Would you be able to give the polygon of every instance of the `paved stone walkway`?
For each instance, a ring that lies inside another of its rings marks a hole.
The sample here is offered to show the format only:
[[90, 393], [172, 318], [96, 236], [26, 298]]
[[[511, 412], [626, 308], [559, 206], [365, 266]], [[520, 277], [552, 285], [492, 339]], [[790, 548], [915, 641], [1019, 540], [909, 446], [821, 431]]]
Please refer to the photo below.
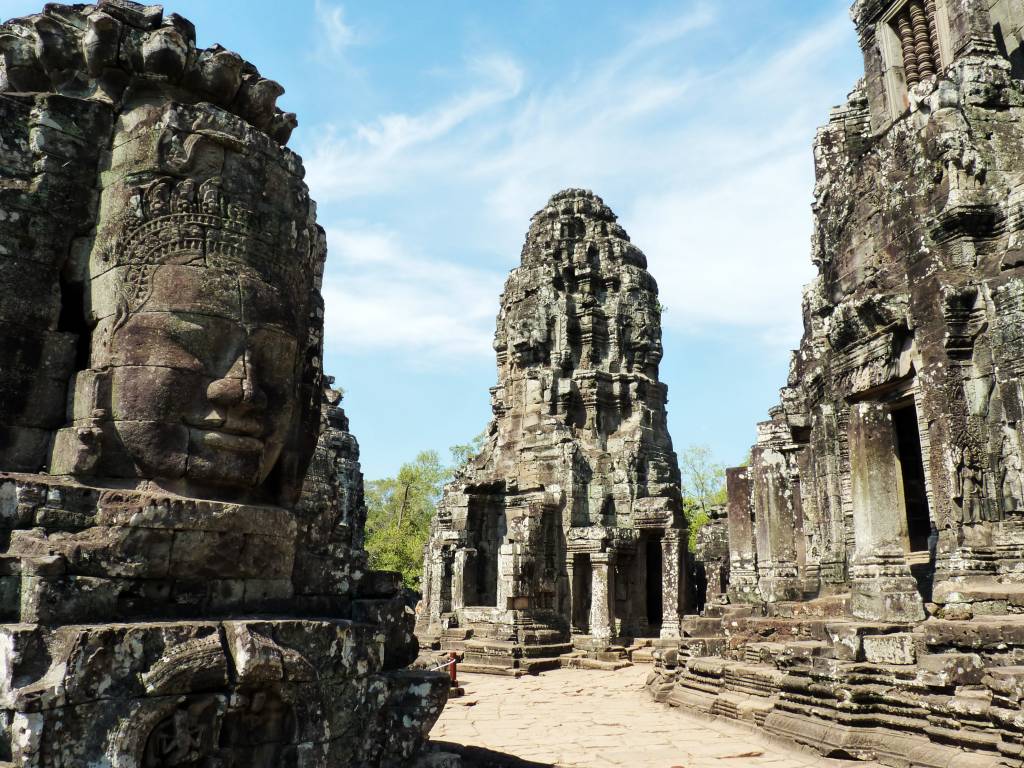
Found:
[[643, 686], [650, 667], [640, 665], [615, 672], [560, 670], [518, 679], [496, 676], [460, 675], [467, 696], [451, 700], [431, 733], [431, 740], [469, 747], [465, 752], [471, 766], [576, 767], [628, 766], [634, 768], [816, 768], [833, 765], [860, 768], [881, 768], [872, 764], [835, 761], [769, 744], [752, 732], [721, 722], [710, 722], [651, 701]]

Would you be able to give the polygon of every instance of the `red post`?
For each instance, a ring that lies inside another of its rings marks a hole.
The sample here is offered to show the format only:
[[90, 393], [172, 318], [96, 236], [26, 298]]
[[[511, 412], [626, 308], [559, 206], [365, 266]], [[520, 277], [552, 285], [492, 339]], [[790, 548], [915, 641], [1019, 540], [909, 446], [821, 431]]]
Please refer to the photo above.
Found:
[[452, 688], [458, 688], [457, 673], [457, 669], [458, 653], [455, 651], [449, 651], [449, 672]]

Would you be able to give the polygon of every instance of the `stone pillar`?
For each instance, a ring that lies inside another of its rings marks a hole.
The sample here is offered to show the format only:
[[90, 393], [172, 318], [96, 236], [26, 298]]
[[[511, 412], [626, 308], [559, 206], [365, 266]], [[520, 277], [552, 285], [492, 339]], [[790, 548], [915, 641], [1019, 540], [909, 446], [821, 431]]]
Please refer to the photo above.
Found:
[[480, 604], [481, 587], [478, 583], [478, 563], [477, 558], [481, 555], [475, 547], [461, 547], [457, 550], [461, 565], [460, 571], [461, 579], [459, 593], [457, 599], [463, 607], [476, 605]]
[[597, 638], [609, 639], [615, 634], [614, 627], [614, 610], [613, 606], [614, 594], [614, 553], [592, 553], [590, 557], [592, 570], [591, 589], [590, 635]]
[[855, 549], [852, 566], [852, 603], [854, 616], [873, 621], [913, 622], [925, 619], [922, 599], [906, 560], [908, 537], [906, 514], [900, 494], [901, 485], [892, 420], [888, 408], [878, 403], [857, 403], [850, 408], [850, 440], [851, 488]]
[[452, 577], [452, 611], [457, 612], [466, 606], [465, 596], [465, 575], [467, 563], [469, 559], [469, 551], [463, 547], [455, 550]]
[[754, 487], [758, 584], [762, 598], [769, 603], [798, 600], [802, 597], [795, 541], [794, 512], [790, 502], [791, 492], [785, 455], [773, 445], [756, 446], [753, 451], [753, 483]]
[[424, 570], [422, 606], [422, 612], [418, 621], [424, 628], [438, 626], [442, 609], [440, 604], [442, 571], [442, 548], [428, 545], [424, 560]]
[[507, 543], [500, 546], [498, 552], [497, 598], [496, 603], [498, 609], [505, 610], [519, 609], [526, 606], [520, 604], [524, 591], [520, 583], [521, 571], [520, 565], [523, 547], [520, 543]]
[[663, 578], [662, 593], [662, 624], [660, 636], [664, 638], [675, 638], [680, 636], [681, 615], [686, 605], [685, 593], [687, 582], [684, 553], [686, 547], [685, 530], [675, 529], [666, 529], [661, 542]]
[[728, 593], [731, 603], [753, 603], [762, 602], [758, 588], [757, 561], [754, 537], [753, 511], [749, 470], [745, 467], [727, 469], [729, 554], [730, 564]]
[[578, 597], [575, 593], [575, 582], [574, 578], [575, 568], [575, 557], [573, 552], [567, 552], [565, 558], [565, 562], [567, 589], [567, 612], [565, 617], [570, 630], [570, 634], [575, 630], [574, 621]]

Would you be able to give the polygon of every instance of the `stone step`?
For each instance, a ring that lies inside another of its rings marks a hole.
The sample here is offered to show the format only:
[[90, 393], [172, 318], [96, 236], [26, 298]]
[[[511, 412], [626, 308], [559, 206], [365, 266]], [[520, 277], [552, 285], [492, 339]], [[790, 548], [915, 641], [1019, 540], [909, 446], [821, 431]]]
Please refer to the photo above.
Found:
[[835, 618], [851, 615], [851, 598], [849, 594], [827, 596], [800, 602], [781, 602], [768, 605], [768, 613], [775, 618], [789, 618], [793, 619], [806, 618]]
[[462, 643], [463, 648], [452, 648], [452, 650], [462, 650], [470, 658], [529, 658], [556, 657], [572, 651], [572, 645], [567, 643], [559, 643], [547, 645], [522, 645], [515, 642], [473, 638]]
[[828, 627], [835, 623], [835, 619], [808, 617], [797, 620], [775, 616], [769, 617], [760, 617], [754, 616], [734, 619], [723, 622], [723, 629], [728, 630], [730, 636], [749, 634], [754, 643], [760, 638], [767, 641], [815, 640], [827, 643], [830, 639]]
[[720, 635], [722, 631], [722, 619], [718, 618], [711, 618], [696, 616], [686, 616], [681, 623], [681, 627], [684, 634], [689, 637], [711, 637]]
[[728, 638], [722, 635], [707, 637], [695, 637], [679, 638], [677, 645], [678, 651], [682, 656], [689, 657], [715, 656], [724, 652], [728, 646]]
[[520, 633], [518, 638], [520, 643], [524, 645], [535, 645], [539, 646], [557, 644], [568, 642], [566, 633], [550, 630], [542, 632]]
[[517, 677], [523, 676], [526, 673], [521, 669], [517, 667], [502, 667], [490, 664], [480, 664], [468, 662], [464, 662], [458, 666], [458, 673], [484, 674]]
[[574, 654], [567, 654], [559, 659], [561, 668], [582, 669], [598, 670], [605, 671], [616, 671], [633, 665], [630, 661], [623, 659], [612, 661], [590, 658], [585, 656]]
[[525, 659], [536, 659], [546, 657], [558, 657], [573, 650], [571, 643], [555, 643], [557, 644], [529, 646], [520, 646], [521, 650], [521, 657]]
[[537, 674], [542, 672], [560, 668], [562, 666], [560, 657], [539, 657], [519, 660], [520, 668], [524, 673], [531, 674]]
[[774, 703], [768, 699], [740, 694], [728, 691], [723, 691], [710, 708], [710, 714], [714, 716], [737, 721], [746, 721], [758, 727], [763, 727], [765, 720], [774, 708]]
[[651, 646], [639, 646], [628, 649], [628, 657], [634, 664], [641, 663], [649, 664], [654, 663], [654, 659], [655, 647]]
[[997, 696], [1003, 700], [1001, 703], [1004, 708], [1024, 708], [1024, 670], [1024, 666], [1015, 666], [1011, 667], [1003, 667], [991, 668], [984, 671], [983, 683]]
[[969, 621], [937, 619], [931, 618], [919, 625], [918, 630], [924, 634], [926, 644], [930, 647], [976, 651], [1005, 652], [1013, 648], [1024, 648], [1024, 615], [1008, 615], [995, 617], [979, 616]]
[[518, 658], [521, 654], [521, 647], [515, 642], [475, 638], [465, 642], [464, 651], [468, 657], [475, 656], [490, 658]]
[[1024, 609], [1024, 584], [999, 582], [993, 579], [971, 579], [961, 583], [945, 581], [935, 585], [931, 601], [940, 606], [938, 613], [942, 618], [954, 620], [964, 620], [979, 616], [1019, 615]]
[[918, 679], [927, 686], [938, 688], [948, 688], [959, 686], [980, 684], [987, 674], [994, 674], [993, 683], [997, 683], [1002, 679], [1010, 679], [998, 677], [1006, 670], [1012, 670], [1017, 668], [1004, 667], [986, 671], [982, 658], [978, 654], [944, 653], [920, 655], [917, 660]]
[[830, 644], [819, 641], [802, 641], [748, 643], [744, 650], [744, 660], [749, 663], [758, 664], [768, 664], [776, 667], [794, 660], [829, 655], [831, 651]]
[[737, 618], [743, 618], [755, 616], [764, 616], [764, 607], [760, 604], [736, 604], [723, 606], [722, 617], [725, 620]]

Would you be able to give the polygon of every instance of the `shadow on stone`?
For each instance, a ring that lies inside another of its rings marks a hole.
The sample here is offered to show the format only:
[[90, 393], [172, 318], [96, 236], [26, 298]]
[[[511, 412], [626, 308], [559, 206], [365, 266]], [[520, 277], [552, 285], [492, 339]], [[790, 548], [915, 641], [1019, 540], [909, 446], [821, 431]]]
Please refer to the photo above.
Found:
[[440, 751], [459, 755], [463, 761], [463, 768], [554, 768], [554, 764], [545, 762], [536, 762], [478, 747], [472, 747], [446, 742], [439, 742], [431, 740], [431, 746]]

